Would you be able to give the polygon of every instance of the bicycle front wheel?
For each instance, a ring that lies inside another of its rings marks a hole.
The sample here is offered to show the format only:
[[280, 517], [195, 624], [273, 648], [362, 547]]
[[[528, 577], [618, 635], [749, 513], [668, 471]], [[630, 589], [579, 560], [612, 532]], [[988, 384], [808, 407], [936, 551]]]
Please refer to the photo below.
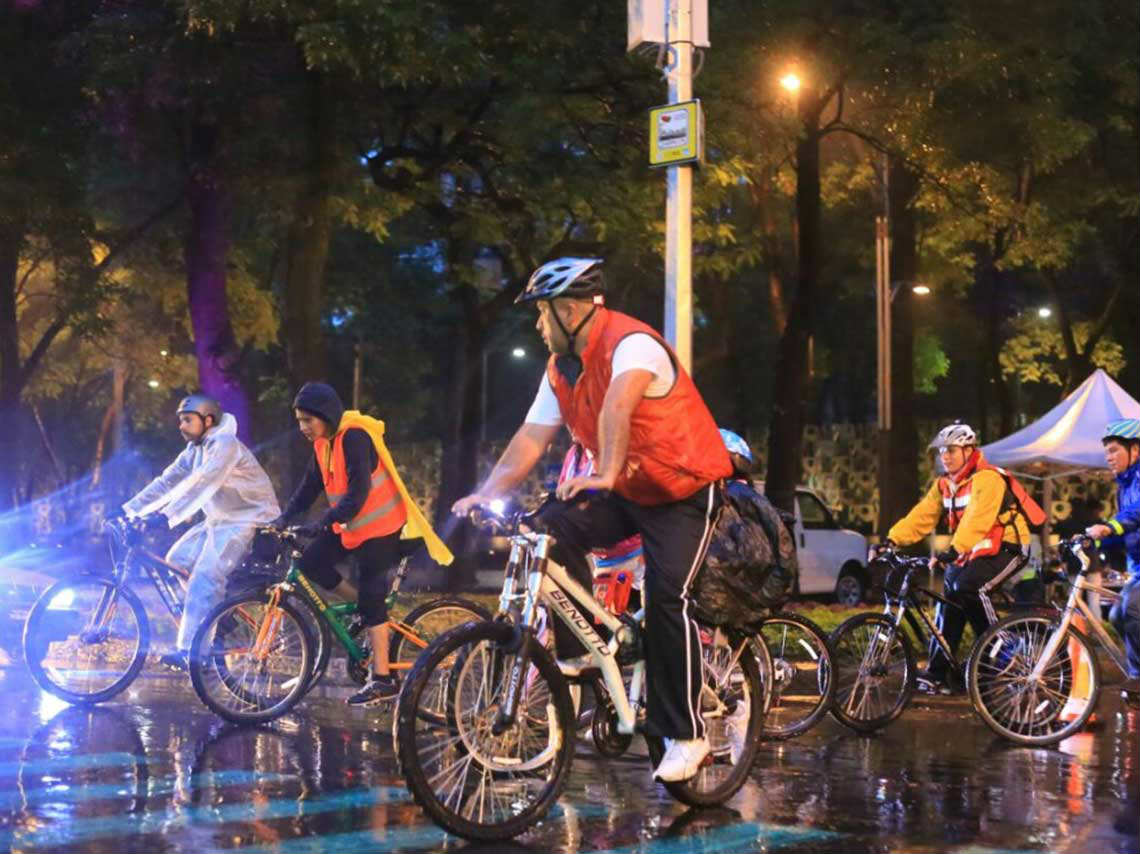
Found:
[[[1079, 731], [1095, 709], [1100, 689], [1100, 669], [1092, 645], [1082, 632], [1070, 625], [1049, 660], [1043, 661], [1045, 647], [1060, 630], [1060, 622], [1052, 617], [1014, 614], [989, 627], [979, 638], [967, 666], [967, 683], [972, 703], [982, 720], [998, 735], [1022, 745], [1041, 746], [1054, 744]], [[1040, 667], [1040, 675], [1033, 674]]]
[[782, 740], [802, 734], [814, 726], [827, 712], [834, 698], [835, 685], [831, 646], [822, 629], [808, 619], [794, 614], [776, 613], [766, 618], [758, 625], [756, 634], [769, 651], [772, 662], [771, 689], [772, 701], [764, 720], [762, 735], [765, 739]]
[[[513, 625], [484, 622], [459, 626], [436, 639], [418, 659], [402, 689], [396, 713], [396, 743], [399, 762], [409, 788], [418, 803], [439, 826], [456, 835], [473, 840], [491, 841], [512, 838], [539, 822], [560, 795], [572, 760], [574, 744], [574, 716], [568, 685], [548, 652], [536, 644], [529, 644], [528, 660], [520, 679], [517, 712], [510, 724], [498, 721], [520, 645]], [[442, 683], [449, 686], [442, 719], [437, 719], [435, 687]]]
[[915, 689], [916, 676], [914, 655], [909, 642], [890, 619], [881, 614], [867, 613], [854, 616], [843, 622], [830, 637], [836, 678], [835, 697], [831, 709], [833, 716], [843, 724], [860, 733], [871, 733], [893, 722], [905, 709]]
[[305, 616], [287, 599], [273, 604], [272, 599], [254, 593], [240, 595], [220, 604], [209, 613], [195, 634], [190, 653], [190, 674], [193, 687], [204, 704], [223, 719], [237, 723], [264, 723], [283, 716], [302, 698], [309, 687], [309, 677], [314, 660], [315, 642], [307, 628]]
[[143, 604], [132, 591], [107, 579], [91, 577], [56, 582], [44, 591], [31, 608], [25, 622], [23, 637], [24, 656], [30, 673], [41, 688], [70, 703], [97, 703], [110, 699], [129, 686], [144, 666], [149, 643], [149, 625]]
[[[693, 777], [685, 781], [664, 783], [671, 795], [686, 805], [697, 807], [719, 806], [733, 796], [747, 780], [754, 760], [763, 728], [765, 688], [751, 637], [738, 636], [724, 637], [718, 631], [712, 643], [702, 644], [704, 682], [701, 689], [700, 712], [711, 748], [708, 758]], [[656, 768], [665, 753], [664, 738], [647, 735], [646, 741], [651, 762]]]

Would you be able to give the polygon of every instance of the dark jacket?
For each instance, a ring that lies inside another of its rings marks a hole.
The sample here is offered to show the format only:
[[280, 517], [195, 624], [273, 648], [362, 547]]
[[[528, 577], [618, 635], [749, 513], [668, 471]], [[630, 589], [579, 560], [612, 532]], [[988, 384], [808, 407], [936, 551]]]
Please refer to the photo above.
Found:
[[[371, 483], [371, 474], [379, 463], [379, 457], [371, 439], [364, 430], [355, 428], [345, 431], [343, 445], [348, 482], [348, 492], [343, 499], [325, 513], [320, 523], [325, 528], [337, 522], [344, 523], [355, 517], [366, 501]], [[330, 426], [330, 439], [336, 432], [345, 408], [335, 390], [325, 383], [310, 382], [303, 385], [296, 396], [293, 406], [321, 418]], [[286, 520], [305, 512], [325, 489], [318, 463], [314, 454], [301, 482], [296, 488], [283, 513]]]

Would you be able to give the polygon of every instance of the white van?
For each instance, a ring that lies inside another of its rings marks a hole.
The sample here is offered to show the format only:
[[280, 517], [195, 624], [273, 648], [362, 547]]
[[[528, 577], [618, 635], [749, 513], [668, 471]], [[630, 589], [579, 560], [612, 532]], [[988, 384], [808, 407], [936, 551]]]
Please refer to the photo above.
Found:
[[[857, 532], [841, 528], [820, 496], [808, 487], [800, 485], [796, 491], [795, 525], [794, 529], [799, 569], [798, 594], [815, 595], [834, 595], [841, 604], [855, 605], [863, 601], [870, 585], [870, 578], [865, 563], [869, 545], [866, 537]], [[764, 490], [764, 481], [755, 481], [760, 492]]]

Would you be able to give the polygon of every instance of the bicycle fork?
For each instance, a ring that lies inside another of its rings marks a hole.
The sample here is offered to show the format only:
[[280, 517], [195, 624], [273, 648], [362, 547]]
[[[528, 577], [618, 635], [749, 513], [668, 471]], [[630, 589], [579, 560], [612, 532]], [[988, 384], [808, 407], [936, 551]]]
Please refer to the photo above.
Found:
[[113, 616], [118, 597], [118, 587], [107, 587], [102, 593], [97, 607], [90, 620], [88, 625], [80, 635], [80, 639], [87, 643], [94, 643], [104, 639], [98, 636], [105, 629], [107, 624]]
[[1067, 604], [1063, 612], [1060, 623], [1047, 642], [1029, 675], [1029, 679], [1035, 683], [1039, 683], [1045, 671], [1060, 648], [1071, 625], [1073, 613], [1077, 608], [1076, 599], [1080, 593], [1079, 586], [1074, 584]]
[[529, 665], [530, 646], [534, 639], [534, 624], [541, 587], [545, 575], [551, 539], [550, 535], [539, 535], [534, 547], [534, 559], [527, 577], [527, 587], [519, 625], [517, 629], [518, 637], [515, 642], [517, 646], [508, 676], [506, 694], [490, 730], [495, 737], [501, 735], [515, 725], [525, 676]]
[[[888, 631], [881, 627], [876, 628], [860, 663], [857, 681], [848, 696], [844, 711], [849, 715], [855, 716], [857, 712], [869, 699], [872, 687], [868, 680], [877, 675], [876, 670], [881, 666], [885, 666], [895, 634], [900, 631], [902, 618], [905, 612], [905, 602], [901, 601], [897, 605], [897, 611], [893, 613], [889, 603], [884, 609], [884, 613], [893, 623]], [[862, 687], [862, 699], [860, 699], [859, 687]]]

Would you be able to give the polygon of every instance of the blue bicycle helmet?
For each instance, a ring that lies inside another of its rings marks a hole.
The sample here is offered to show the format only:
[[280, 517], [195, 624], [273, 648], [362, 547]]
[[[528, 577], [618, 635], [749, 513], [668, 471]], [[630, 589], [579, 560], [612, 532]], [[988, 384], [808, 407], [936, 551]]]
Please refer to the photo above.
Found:
[[753, 454], [747, 442], [739, 435], [733, 431], [721, 428], [719, 432], [727, 450], [731, 454], [736, 454], [747, 460], [750, 464], [754, 462]]
[[1140, 419], [1128, 418], [1115, 420], [1107, 424], [1101, 442], [1106, 442], [1113, 439], [1120, 440], [1126, 443], [1140, 442]]

